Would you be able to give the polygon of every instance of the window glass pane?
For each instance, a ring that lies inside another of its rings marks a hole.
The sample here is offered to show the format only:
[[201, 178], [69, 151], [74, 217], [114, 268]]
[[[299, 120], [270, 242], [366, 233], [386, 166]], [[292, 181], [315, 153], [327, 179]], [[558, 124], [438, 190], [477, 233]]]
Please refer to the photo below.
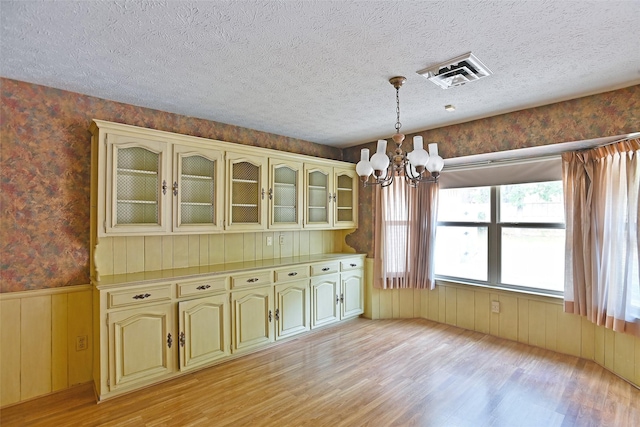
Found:
[[438, 214], [438, 221], [478, 222], [489, 222], [491, 218], [490, 213], [490, 187], [477, 187], [475, 188], [467, 188], [445, 189], [439, 191]]
[[488, 228], [484, 226], [475, 227], [455, 226], [437, 226], [435, 264], [435, 274], [466, 279], [487, 281], [488, 234]]
[[501, 282], [506, 284], [558, 291], [564, 291], [564, 269], [565, 229], [535, 229], [508, 227], [503, 227], [502, 232]]
[[564, 213], [562, 181], [555, 181], [551, 182], [533, 183], [500, 186], [500, 222], [523, 222], [552, 223], [564, 223]]

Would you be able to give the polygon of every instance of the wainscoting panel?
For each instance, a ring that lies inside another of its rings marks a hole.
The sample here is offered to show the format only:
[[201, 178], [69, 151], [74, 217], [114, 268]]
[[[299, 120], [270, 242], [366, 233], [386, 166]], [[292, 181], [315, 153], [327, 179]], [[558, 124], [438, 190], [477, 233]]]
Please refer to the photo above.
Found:
[[[96, 252], [96, 265], [100, 276], [167, 269], [195, 267], [205, 265], [279, 258], [336, 252], [355, 252], [352, 248], [346, 247], [344, 236], [353, 230], [302, 230], [296, 231], [239, 233], [199, 235], [111, 237], [101, 238]], [[270, 247], [266, 245], [266, 237], [271, 237], [273, 243]], [[279, 235], [284, 237], [284, 245], [279, 245]]]
[[[91, 381], [92, 345], [92, 307], [91, 303], [92, 289], [90, 285], [84, 285], [22, 292], [4, 293], [0, 295], [0, 406], [6, 406], [68, 388], [74, 385]], [[85, 344], [85, 349], [76, 348], [79, 340]]]
[[[373, 288], [373, 259], [366, 258], [365, 316], [372, 319], [405, 318], [413, 312], [415, 316], [472, 330], [594, 361], [640, 388], [640, 339], [626, 334], [621, 334], [593, 324], [581, 316], [564, 313], [561, 299], [452, 283], [439, 283], [435, 290], [382, 290]], [[499, 302], [499, 314], [491, 311], [491, 302]]]

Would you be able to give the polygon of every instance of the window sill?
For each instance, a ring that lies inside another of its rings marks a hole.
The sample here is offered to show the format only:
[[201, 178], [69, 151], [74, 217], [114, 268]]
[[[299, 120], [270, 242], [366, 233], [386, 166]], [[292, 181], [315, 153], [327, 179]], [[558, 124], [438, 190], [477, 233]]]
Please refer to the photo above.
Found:
[[446, 279], [440, 279], [436, 278], [436, 286], [442, 285], [448, 287], [455, 287], [460, 289], [464, 289], [469, 287], [480, 288], [487, 291], [506, 294], [510, 294], [517, 297], [518, 295], [531, 297], [549, 302], [549, 300], [561, 304], [564, 300], [564, 296], [547, 293], [543, 291], [538, 292], [531, 290], [516, 289], [505, 287], [495, 286], [491, 286], [472, 282], [468, 282], [460, 280]]

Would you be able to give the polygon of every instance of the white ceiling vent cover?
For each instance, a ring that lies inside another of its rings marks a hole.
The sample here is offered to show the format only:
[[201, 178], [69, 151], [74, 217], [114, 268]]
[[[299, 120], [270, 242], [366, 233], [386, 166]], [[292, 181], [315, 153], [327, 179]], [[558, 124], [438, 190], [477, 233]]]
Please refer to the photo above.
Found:
[[478, 59], [470, 52], [440, 64], [416, 72], [423, 76], [442, 88], [447, 89], [452, 87], [461, 86], [469, 82], [475, 81], [481, 78], [491, 75], [493, 73]]

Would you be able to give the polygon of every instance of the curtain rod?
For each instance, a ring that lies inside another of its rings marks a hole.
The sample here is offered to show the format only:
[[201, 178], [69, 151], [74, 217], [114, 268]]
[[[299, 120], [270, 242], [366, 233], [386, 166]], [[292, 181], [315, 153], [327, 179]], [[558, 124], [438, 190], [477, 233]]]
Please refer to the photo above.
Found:
[[477, 166], [501, 163], [511, 163], [521, 161], [537, 159], [548, 159], [556, 157], [567, 151], [579, 151], [608, 145], [636, 138], [640, 138], [640, 131], [627, 134], [597, 138], [588, 140], [574, 141], [531, 147], [488, 153], [457, 157], [444, 159], [444, 170], [464, 167]]

